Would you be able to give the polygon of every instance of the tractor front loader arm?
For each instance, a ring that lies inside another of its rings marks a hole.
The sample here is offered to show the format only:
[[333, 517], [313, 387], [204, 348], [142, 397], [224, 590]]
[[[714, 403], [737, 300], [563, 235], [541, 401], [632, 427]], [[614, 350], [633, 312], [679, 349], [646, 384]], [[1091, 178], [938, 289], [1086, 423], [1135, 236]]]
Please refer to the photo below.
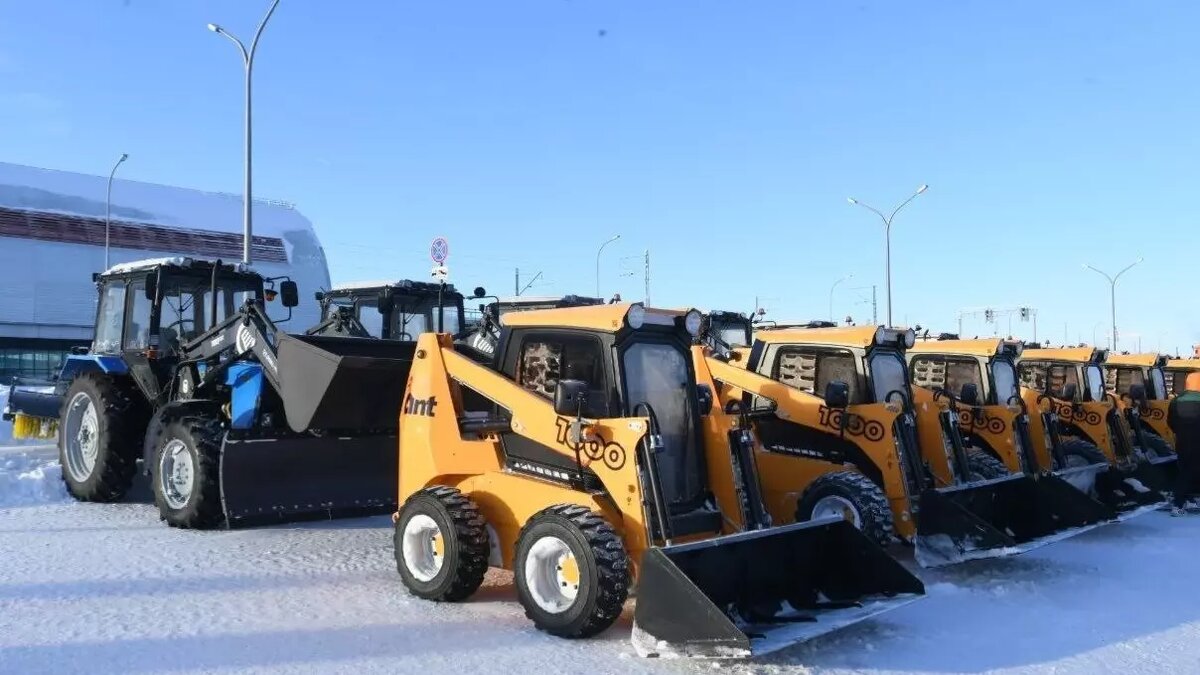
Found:
[[216, 367], [206, 369], [200, 387], [216, 380], [227, 366], [246, 353], [252, 353], [263, 366], [263, 373], [275, 391], [280, 391], [278, 356], [276, 352], [276, 327], [256, 300], [247, 300], [239, 310], [181, 348], [185, 362], [215, 361], [223, 353], [231, 350], [233, 357]]

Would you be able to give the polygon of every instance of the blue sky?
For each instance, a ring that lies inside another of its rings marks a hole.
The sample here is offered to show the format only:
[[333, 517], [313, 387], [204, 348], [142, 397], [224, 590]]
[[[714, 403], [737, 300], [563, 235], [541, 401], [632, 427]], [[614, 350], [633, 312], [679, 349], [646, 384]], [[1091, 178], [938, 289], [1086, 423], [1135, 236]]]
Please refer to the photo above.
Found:
[[[623, 235], [602, 257], [602, 291], [642, 297], [641, 253], [650, 249], [653, 303], [750, 310], [757, 295], [776, 320], [824, 317], [833, 281], [853, 273], [835, 296], [835, 314], [869, 320], [868, 287], [877, 283], [883, 316], [883, 229], [874, 215], [845, 203], [850, 195], [887, 210], [925, 182], [932, 187], [897, 217], [893, 231], [894, 319], [951, 331], [960, 308], [1035, 306], [1041, 338], [1104, 339], [1108, 318], [1108, 282], [1081, 267], [1085, 261], [1112, 272], [1144, 255], [1117, 287], [1122, 347], [1180, 349], [1200, 340], [1193, 266], [1200, 239], [1192, 198], [1200, 171], [1197, 124], [1200, 59], [1194, 41], [1200, 6], [1187, 2], [604, 2], [583, 0], [416, 2], [283, 0], [263, 39], [255, 69], [256, 196], [292, 200], [318, 226], [335, 280], [428, 275], [428, 241], [438, 234], [450, 238], [452, 281], [511, 294], [514, 268], [544, 275], [528, 293], [595, 292], [595, 250], [608, 236]], [[204, 28], [212, 20], [249, 39], [267, 0], [0, 0], [0, 157], [7, 161], [104, 175], [120, 152], [130, 152], [124, 178], [233, 192], [241, 190], [241, 70], [234, 47]], [[965, 333], [991, 334], [992, 328], [968, 318]], [[1013, 322], [1014, 333], [1031, 338], [1032, 325]]]

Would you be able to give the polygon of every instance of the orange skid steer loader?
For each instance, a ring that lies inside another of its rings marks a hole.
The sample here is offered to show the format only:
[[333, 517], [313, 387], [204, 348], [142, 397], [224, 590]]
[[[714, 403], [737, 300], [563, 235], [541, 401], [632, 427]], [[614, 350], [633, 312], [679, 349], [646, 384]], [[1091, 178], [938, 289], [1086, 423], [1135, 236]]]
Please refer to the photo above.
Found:
[[948, 444], [949, 453], [925, 452], [931, 470], [940, 482], [951, 484], [972, 480], [997, 478], [1012, 474], [1024, 474], [1033, 481], [1045, 503], [1040, 506], [1055, 518], [1067, 513], [1068, 520], [1082, 514], [1082, 522], [1113, 521], [1118, 515], [1113, 508], [1093, 498], [1095, 475], [1109, 469], [1106, 459], [1095, 454], [1072, 454], [1063, 459], [1044, 434], [1033, 434], [1034, 419], [1018, 385], [1017, 370], [1023, 350], [1022, 342], [992, 338], [962, 340], [954, 336], [919, 341], [907, 352], [922, 435], [922, 447], [927, 450], [941, 445], [940, 430], [951, 440], [961, 439], [961, 444]]
[[741, 416], [714, 406], [710, 375], [694, 367], [689, 345], [699, 328], [700, 313], [648, 309], [637, 303], [514, 312], [504, 316], [492, 355], [459, 353], [448, 335], [423, 334], [418, 341], [400, 422], [399, 511], [395, 516], [395, 555], [400, 576], [411, 593], [430, 600], [461, 601], [478, 589], [488, 566], [513, 570], [518, 599], [537, 628], [566, 638], [588, 638], [616, 621], [631, 589], [637, 587], [632, 641], [639, 654], [742, 658], [788, 646], [919, 598], [925, 590], [919, 580], [841, 517], [774, 527], [763, 506], [751, 436]]
[[[719, 392], [722, 403], [739, 402], [752, 410], [765, 496], [770, 512], [778, 521], [801, 521], [829, 514], [842, 514], [882, 544], [896, 537], [915, 546], [917, 562], [928, 567], [1022, 552], [1106, 521], [1107, 512], [1090, 503], [1072, 509], [1056, 505], [1035, 482], [1022, 475], [999, 475], [990, 480], [939, 481], [932, 471], [919, 441], [917, 413], [904, 359], [905, 349], [916, 340], [912, 330], [877, 327], [823, 327], [756, 330], [749, 349], [717, 345], [712, 354], [725, 354], [731, 367], [713, 371], [715, 379], [726, 386]], [[949, 424], [937, 438], [936, 450], [944, 463], [947, 447], [962, 447], [955, 424]]]
[[1025, 348], [1018, 370], [1025, 405], [1039, 413], [1030, 417], [1031, 436], [1039, 448], [1039, 460], [1070, 469], [1105, 463], [1107, 470], [1095, 474], [1091, 489], [1093, 496], [1118, 511], [1122, 520], [1140, 514], [1166, 500], [1163, 491], [1169, 487], [1169, 476], [1137, 446], [1129, 425], [1129, 417], [1123, 416], [1114, 401], [1120, 398], [1106, 391], [1104, 367], [1109, 356], [1107, 350], [1084, 347], [1044, 348]]

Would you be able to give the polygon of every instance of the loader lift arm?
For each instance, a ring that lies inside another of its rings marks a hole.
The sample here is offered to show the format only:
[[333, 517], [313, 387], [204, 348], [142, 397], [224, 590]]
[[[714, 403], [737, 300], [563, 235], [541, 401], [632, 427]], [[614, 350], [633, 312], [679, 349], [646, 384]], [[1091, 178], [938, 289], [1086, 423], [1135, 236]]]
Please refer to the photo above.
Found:
[[[277, 392], [282, 390], [279, 375], [277, 347], [277, 328], [258, 301], [248, 298], [239, 310], [203, 334], [181, 347], [181, 366], [194, 366], [198, 363], [203, 362], [210, 365], [197, 380], [195, 389], [200, 390], [216, 381], [230, 365], [237, 363], [240, 356], [250, 352], [263, 367], [263, 373], [269, 383]], [[227, 354], [228, 358], [221, 360], [222, 356]]]

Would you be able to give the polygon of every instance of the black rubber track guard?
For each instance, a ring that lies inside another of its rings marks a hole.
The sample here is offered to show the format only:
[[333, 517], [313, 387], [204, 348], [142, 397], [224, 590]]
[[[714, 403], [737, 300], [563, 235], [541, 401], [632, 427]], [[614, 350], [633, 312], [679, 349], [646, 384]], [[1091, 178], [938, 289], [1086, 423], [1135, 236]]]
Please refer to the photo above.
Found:
[[398, 470], [397, 439], [395, 435], [354, 437], [287, 437], [271, 440], [235, 440], [227, 437], [222, 445], [220, 474], [223, 505], [228, 526], [232, 528], [302, 521], [392, 513], [396, 510]]
[[1018, 554], [1074, 535], [1118, 518], [1115, 510], [1095, 500], [1052, 473], [1035, 477], [1017, 475], [924, 492], [920, 498], [917, 519], [916, 560], [924, 567], [936, 567], [976, 559]]
[[848, 522], [832, 518], [713, 538], [709, 540], [650, 549], [643, 555], [639, 573], [632, 643], [642, 656], [672, 656], [736, 658], [762, 654], [796, 644], [923, 597], [925, 588], [920, 580]]

